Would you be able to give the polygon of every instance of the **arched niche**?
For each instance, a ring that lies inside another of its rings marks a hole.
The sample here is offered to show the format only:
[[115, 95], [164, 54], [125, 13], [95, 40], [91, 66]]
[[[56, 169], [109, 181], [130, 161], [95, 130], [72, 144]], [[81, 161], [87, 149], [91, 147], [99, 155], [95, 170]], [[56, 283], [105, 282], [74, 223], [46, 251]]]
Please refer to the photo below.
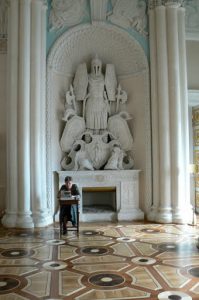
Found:
[[46, 148], [47, 168], [47, 187], [49, 204], [53, 209], [53, 198], [55, 192], [53, 182], [53, 172], [61, 169], [60, 162], [63, 156], [59, 143], [64, 126], [64, 122], [61, 120], [64, 109], [65, 94], [68, 89], [77, 67], [79, 63], [86, 62], [90, 67], [90, 61], [95, 54], [98, 54], [103, 64], [110, 63], [115, 65], [117, 77], [122, 86], [128, 93], [128, 99], [126, 109], [134, 117], [128, 124], [133, 135], [134, 139], [134, 146], [132, 150], [135, 161], [135, 169], [141, 169], [140, 180], [140, 206], [146, 213], [151, 205], [151, 141], [150, 118], [149, 76], [148, 62], [145, 54], [141, 46], [131, 35], [115, 26], [99, 23], [94, 24], [87, 24], [82, 26], [78, 26], [62, 34], [53, 45], [47, 59], [47, 92], [46, 115], [46, 132], [47, 144]]

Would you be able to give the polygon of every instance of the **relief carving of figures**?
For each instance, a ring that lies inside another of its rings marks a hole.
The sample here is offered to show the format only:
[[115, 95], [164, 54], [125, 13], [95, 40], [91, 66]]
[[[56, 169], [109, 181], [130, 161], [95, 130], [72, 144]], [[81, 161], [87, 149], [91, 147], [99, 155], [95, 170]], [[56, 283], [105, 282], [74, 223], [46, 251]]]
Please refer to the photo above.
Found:
[[188, 0], [190, 1], [186, 1], [186, 29], [187, 27], [188, 31], [190, 30], [199, 30], [199, 1], [197, 0]]
[[78, 66], [72, 83], [69, 89], [66, 93], [65, 111], [62, 119], [66, 124], [60, 142], [61, 148], [65, 155], [61, 163], [62, 168], [68, 170], [75, 170], [124, 169], [132, 169], [134, 162], [130, 153], [133, 146], [133, 139], [128, 126], [127, 122], [132, 117], [125, 111], [121, 111], [121, 105], [127, 101], [127, 94], [118, 82], [116, 76], [114, 64], [106, 64], [104, 74], [102, 71], [102, 62], [97, 55], [91, 60], [90, 73], [88, 72], [86, 63], [83, 63]]
[[8, 18], [8, 0], [1, 0], [0, 3], [0, 53], [6, 53], [7, 49], [7, 36]]
[[109, 12], [107, 17], [109, 21], [122, 27], [129, 29], [133, 28], [141, 34], [145, 36], [149, 33], [146, 30], [147, 25], [146, 4], [147, 3], [143, 0], [112, 0], [111, 2], [113, 7], [112, 12]]
[[49, 17], [50, 30], [57, 30], [61, 29], [65, 26], [72, 26], [77, 24], [81, 22], [84, 17], [86, 13], [86, 7], [85, 9], [86, 1], [84, 0], [52, 0], [51, 5], [51, 9]]
[[0, 37], [2, 37], [7, 36], [7, 32], [8, 18], [8, 0], [1, 0], [0, 3]]

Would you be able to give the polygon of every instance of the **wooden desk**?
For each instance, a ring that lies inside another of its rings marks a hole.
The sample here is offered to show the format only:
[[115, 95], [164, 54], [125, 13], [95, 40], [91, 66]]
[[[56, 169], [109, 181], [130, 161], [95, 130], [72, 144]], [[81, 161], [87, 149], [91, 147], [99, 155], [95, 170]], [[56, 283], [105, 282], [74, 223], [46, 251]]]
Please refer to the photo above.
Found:
[[[74, 205], [76, 206], [77, 220], [77, 224], [74, 226], [67, 226], [67, 219], [65, 224], [66, 230], [66, 234], [68, 230], [69, 231], [76, 231], [78, 235], [79, 233], [79, 201], [81, 201], [77, 198], [68, 198], [70, 199], [63, 198], [59, 198], [58, 201], [59, 201], [60, 211], [61, 213], [61, 209], [63, 206]], [[61, 236], [63, 233], [63, 225], [62, 223], [61, 216], [59, 213], [60, 234]], [[64, 221], [65, 223], [65, 220]]]

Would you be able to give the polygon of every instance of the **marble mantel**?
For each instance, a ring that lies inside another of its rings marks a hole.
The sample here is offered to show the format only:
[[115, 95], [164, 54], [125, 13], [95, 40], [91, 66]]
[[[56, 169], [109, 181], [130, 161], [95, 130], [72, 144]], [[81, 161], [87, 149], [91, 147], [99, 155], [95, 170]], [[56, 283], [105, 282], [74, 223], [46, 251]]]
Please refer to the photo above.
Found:
[[59, 171], [57, 172], [59, 179], [59, 189], [64, 182], [64, 178], [67, 176], [72, 176], [74, 183], [78, 184], [80, 191], [82, 200], [80, 206], [80, 221], [106, 221], [111, 220], [111, 216], [104, 214], [88, 214], [83, 213], [83, 209], [82, 205], [83, 201], [83, 188], [90, 187], [116, 187], [116, 209], [115, 216], [118, 221], [125, 221], [140, 220], [144, 219], [144, 213], [140, 210], [139, 205], [139, 174], [140, 170], [113, 170], [109, 171], [100, 170], [96, 171]]

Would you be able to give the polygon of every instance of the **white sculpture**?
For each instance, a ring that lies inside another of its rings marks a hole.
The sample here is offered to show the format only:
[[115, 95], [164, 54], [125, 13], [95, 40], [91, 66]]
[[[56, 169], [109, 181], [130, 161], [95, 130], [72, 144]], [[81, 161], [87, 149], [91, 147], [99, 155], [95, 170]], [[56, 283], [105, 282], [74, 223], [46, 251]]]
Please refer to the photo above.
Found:
[[112, 150], [111, 156], [110, 157], [107, 163], [104, 168], [105, 169], [114, 170], [123, 169], [123, 161], [124, 155], [123, 150], [121, 150], [119, 146], [115, 145]]
[[49, 16], [50, 30], [57, 30], [61, 29], [65, 26], [72, 26], [77, 24], [80, 23], [85, 15], [86, 10], [85, 7], [86, 4], [85, 0], [52, 0], [51, 7], [50, 15]]
[[[66, 93], [66, 101], [63, 119], [66, 123], [61, 139], [60, 143], [62, 151], [66, 153], [65, 157], [62, 159], [61, 166], [67, 170], [87, 170], [110, 169], [131, 169], [134, 163], [130, 153], [133, 146], [133, 139], [127, 124], [127, 120], [131, 119], [130, 115], [124, 111], [120, 111], [120, 105], [127, 101], [127, 94], [117, 82], [115, 67], [111, 64], [107, 64], [104, 74], [102, 72], [102, 62], [96, 55], [91, 64], [91, 71], [88, 75], [86, 63], [80, 64], [77, 68], [72, 85], [70, 85], [70, 89]], [[76, 108], [81, 105], [81, 109]]]
[[145, 36], [148, 34], [145, 29], [147, 26], [146, 4], [146, 3], [144, 0], [111, 0], [113, 8], [112, 13], [108, 13], [108, 20], [115, 24], [116, 24], [127, 29], [129, 29], [133, 28], [141, 34]]
[[198, 31], [199, 27], [199, 1], [197, 0], [192, 0], [190, 1], [186, 1], [186, 27], [188, 31], [190, 31], [194, 29], [196, 31]]
[[9, 4], [8, 0], [1, 0], [0, 3], [0, 36], [3, 37], [7, 37], [7, 33], [8, 13], [8, 8]]

